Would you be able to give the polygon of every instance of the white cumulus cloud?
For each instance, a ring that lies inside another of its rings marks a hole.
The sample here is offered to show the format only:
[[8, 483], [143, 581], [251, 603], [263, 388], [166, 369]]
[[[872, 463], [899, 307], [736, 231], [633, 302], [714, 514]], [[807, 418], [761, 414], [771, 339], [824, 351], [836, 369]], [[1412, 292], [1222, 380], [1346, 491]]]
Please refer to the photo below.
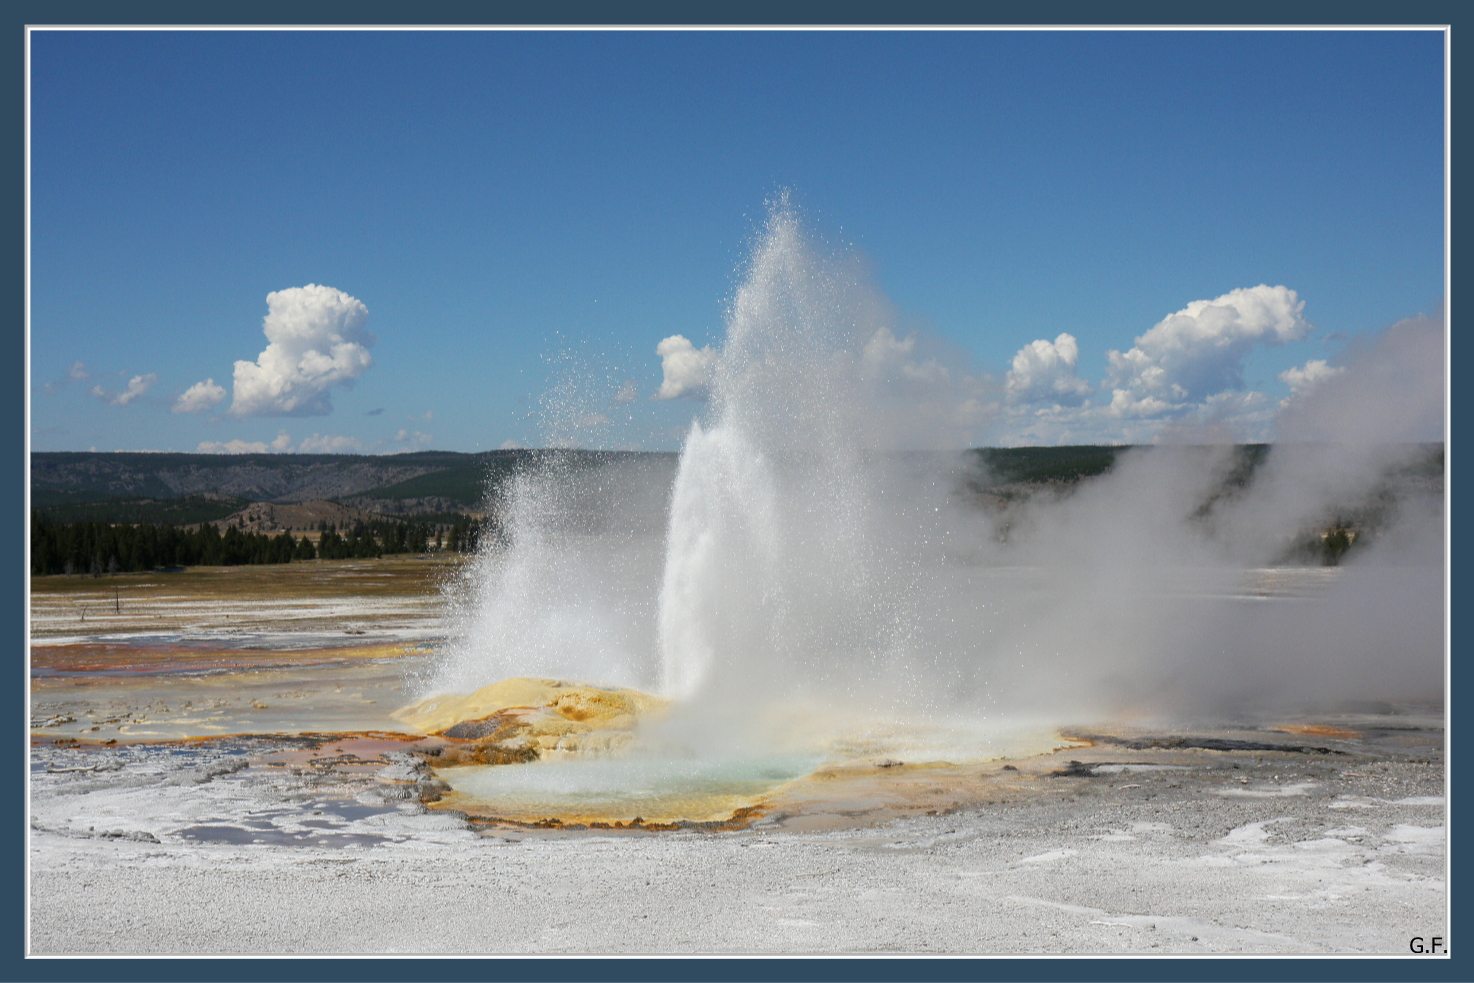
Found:
[[125, 406], [144, 394], [158, 378], [154, 372], [144, 375], [134, 375], [122, 391], [116, 392], [106, 391], [101, 385], [97, 385], [91, 390], [92, 395], [111, 405], [118, 406]]
[[195, 413], [207, 411], [222, 402], [226, 396], [226, 390], [214, 382], [213, 378], [208, 378], [204, 381], [194, 384], [179, 397], [171, 411], [175, 413]]
[[1049, 402], [1064, 405], [1078, 405], [1092, 390], [1091, 385], [1076, 374], [1079, 353], [1077, 339], [1068, 333], [1060, 333], [1054, 341], [1036, 340], [1018, 351], [1005, 378], [1005, 393], [1010, 402]]
[[[1277, 409], [1266, 394], [1245, 390], [1244, 363], [1257, 346], [1273, 347], [1303, 340], [1313, 328], [1303, 317], [1304, 304], [1293, 289], [1262, 285], [1238, 289], [1211, 300], [1197, 300], [1143, 332], [1128, 351], [1109, 350], [1106, 375], [1094, 389], [1078, 375], [1078, 346], [1074, 337], [1063, 333], [1052, 342], [1037, 340], [1019, 350], [1005, 379], [1002, 428], [995, 438], [1002, 444], [1105, 443], [1150, 443], [1187, 428], [1210, 428], [1235, 434], [1235, 439], [1266, 439]], [[1313, 361], [1280, 376], [1288, 385], [1310, 387], [1339, 373], [1322, 362]]]
[[76, 360], [69, 369], [68, 376], [70, 379], [79, 381], [89, 378], [91, 373], [86, 368], [85, 364], [82, 361]]
[[1306, 392], [1328, 379], [1344, 374], [1346, 368], [1329, 366], [1324, 359], [1311, 359], [1303, 366], [1289, 369], [1279, 374], [1278, 378], [1289, 386], [1294, 395]]
[[656, 347], [656, 354], [662, 359], [663, 381], [653, 398], [659, 400], [671, 399], [686, 396], [704, 396], [710, 381], [717, 354], [710, 346], [697, 350], [688, 339], [680, 334], [664, 338]]
[[233, 402], [228, 412], [237, 417], [327, 415], [332, 409], [329, 389], [338, 386], [348, 387], [373, 364], [368, 350], [376, 338], [363, 328], [369, 312], [361, 301], [339, 290], [325, 286], [310, 284], [271, 293], [267, 295], [268, 313], [262, 322], [268, 345], [255, 362], [235, 361]]
[[1127, 392], [1127, 400], [1138, 404], [1149, 396], [1166, 404], [1197, 402], [1222, 391], [1241, 389], [1243, 362], [1257, 344], [1275, 346], [1303, 339], [1312, 327], [1302, 318], [1303, 304], [1295, 292], [1279, 285], [1237, 289], [1213, 300], [1196, 300], [1180, 311], [1170, 315], [1135, 340], [1135, 346], [1125, 353], [1109, 351], [1108, 386]]

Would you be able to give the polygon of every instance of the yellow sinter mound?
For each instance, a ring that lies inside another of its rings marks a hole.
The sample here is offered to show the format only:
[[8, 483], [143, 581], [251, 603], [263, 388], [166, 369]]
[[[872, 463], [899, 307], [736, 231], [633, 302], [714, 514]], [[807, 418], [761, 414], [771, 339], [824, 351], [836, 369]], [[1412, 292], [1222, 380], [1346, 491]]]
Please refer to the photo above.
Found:
[[551, 751], [608, 750], [622, 741], [610, 742], [609, 737], [633, 730], [640, 718], [663, 713], [670, 701], [631, 689], [609, 688], [557, 680], [520, 677], [485, 686], [468, 695], [440, 695], [428, 697], [394, 712], [391, 718], [422, 734], [436, 734], [458, 741], [492, 742], [504, 751], [526, 750], [543, 755]]

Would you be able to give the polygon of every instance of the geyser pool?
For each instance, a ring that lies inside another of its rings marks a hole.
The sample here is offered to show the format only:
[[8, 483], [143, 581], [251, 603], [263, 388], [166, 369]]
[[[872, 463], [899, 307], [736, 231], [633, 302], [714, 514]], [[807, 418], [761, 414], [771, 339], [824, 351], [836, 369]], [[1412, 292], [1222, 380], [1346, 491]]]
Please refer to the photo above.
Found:
[[446, 804], [453, 808], [466, 808], [516, 822], [535, 822], [554, 816], [566, 821], [630, 822], [721, 821], [764, 795], [809, 773], [824, 760], [818, 755], [773, 755], [733, 758], [655, 757], [639, 755], [621, 758], [562, 759], [519, 764], [444, 769], [439, 773], [455, 789], [455, 797]]

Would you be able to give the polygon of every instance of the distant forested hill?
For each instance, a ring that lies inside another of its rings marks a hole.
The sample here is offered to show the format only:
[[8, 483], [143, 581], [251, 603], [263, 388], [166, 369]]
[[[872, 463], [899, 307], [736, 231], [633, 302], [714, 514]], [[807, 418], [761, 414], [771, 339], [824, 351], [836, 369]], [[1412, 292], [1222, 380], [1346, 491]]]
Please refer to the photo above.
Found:
[[[545, 451], [518, 449], [471, 454], [433, 451], [388, 456], [272, 454], [225, 455], [129, 453], [38, 452], [31, 455], [32, 507], [59, 521], [168, 522], [183, 524], [216, 520], [232, 514], [251, 502], [284, 503], [324, 500], [383, 514], [440, 514], [481, 511], [517, 468], [541, 456], [554, 456], [577, 471], [609, 464], [648, 462], [673, 475], [675, 453], [576, 451]], [[1071, 483], [1108, 471], [1122, 448], [1106, 447], [985, 449], [973, 452], [985, 485], [1026, 485], [1053, 482]]]
[[319, 498], [336, 498], [356, 494], [470, 462], [481, 455], [429, 452], [391, 456], [271, 454], [222, 455], [180, 454], [47, 452], [31, 454], [33, 499], [37, 505], [50, 504], [45, 496], [56, 493], [97, 498], [144, 498], [161, 499], [214, 494], [255, 501], [292, 501]]
[[[381, 516], [440, 522], [494, 511], [507, 481], [519, 468], [537, 460], [557, 462], [570, 475], [571, 511], [589, 516], [609, 512], [611, 485], [650, 485], [649, 494], [661, 499], [675, 473], [675, 453], [520, 449], [470, 453], [430, 451], [389, 456], [272, 454], [235, 455], [39, 452], [31, 455], [32, 509], [55, 522], [166, 523], [181, 525], [216, 521], [238, 513], [248, 502], [291, 503], [325, 500]], [[1075, 446], [1071, 447], [984, 448], [963, 453], [959, 492], [972, 495], [981, 507], [1005, 508], [1044, 489], [1059, 493], [1110, 472], [1130, 447]], [[1431, 445], [1393, 484], [1433, 483], [1441, 493], [1445, 455], [1442, 445]], [[1238, 446], [1237, 464], [1226, 476], [1222, 495], [1247, 484], [1272, 451], [1268, 444]], [[659, 512], [664, 503], [651, 498], [640, 510]], [[1370, 520], [1358, 514], [1335, 522], [1360, 525]]]
[[517, 449], [472, 454], [432, 451], [387, 456], [274, 454], [219, 455], [156, 453], [38, 452], [31, 454], [31, 508], [54, 521], [142, 522], [184, 524], [221, 520], [251, 502], [283, 503], [328, 500], [366, 511], [398, 516], [444, 516], [485, 511], [503, 483], [521, 465], [540, 457], [557, 456], [574, 470], [583, 470], [615, 461], [653, 461], [673, 469], [676, 455], [638, 452], [552, 451]]

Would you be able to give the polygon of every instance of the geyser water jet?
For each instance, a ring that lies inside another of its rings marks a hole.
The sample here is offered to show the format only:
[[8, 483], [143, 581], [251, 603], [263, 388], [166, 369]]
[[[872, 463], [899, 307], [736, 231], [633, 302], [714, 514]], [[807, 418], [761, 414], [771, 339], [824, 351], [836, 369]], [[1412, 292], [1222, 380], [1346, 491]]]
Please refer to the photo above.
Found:
[[838, 355], [843, 296], [805, 250], [793, 214], [775, 210], [730, 314], [726, 342], [716, 365], [709, 427], [694, 422], [684, 445], [672, 495], [659, 616], [662, 687], [672, 698], [691, 699], [706, 690], [720, 688], [724, 696], [750, 699], [753, 683], [766, 687], [794, 685], [794, 671], [833, 649], [855, 654], [866, 641], [882, 642], [863, 602], [876, 599], [868, 582], [874, 572], [871, 514], [861, 480], [854, 411], [858, 401]]

